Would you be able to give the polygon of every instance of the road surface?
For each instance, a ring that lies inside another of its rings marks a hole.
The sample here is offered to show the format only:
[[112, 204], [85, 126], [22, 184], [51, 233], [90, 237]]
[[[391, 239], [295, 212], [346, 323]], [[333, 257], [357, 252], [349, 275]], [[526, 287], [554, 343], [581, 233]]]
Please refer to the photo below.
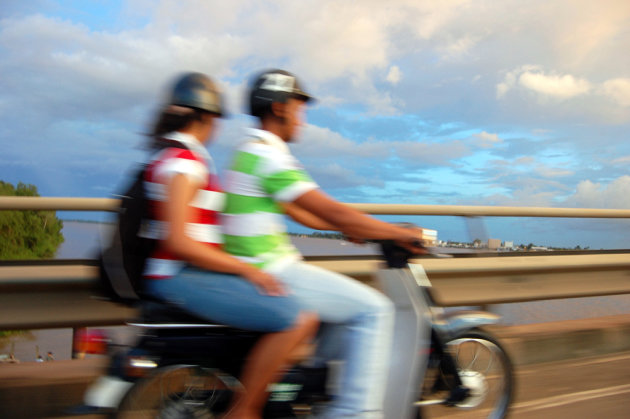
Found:
[[[516, 385], [515, 399], [510, 412], [510, 419], [538, 419], [542, 418], [565, 419], [619, 419], [630, 418], [630, 351], [614, 354], [520, 367], [515, 371]], [[449, 411], [445, 413], [442, 409], [441, 414], [431, 418], [457, 419], [461, 418], [472, 419], [486, 417], [481, 412], [458, 410]]]

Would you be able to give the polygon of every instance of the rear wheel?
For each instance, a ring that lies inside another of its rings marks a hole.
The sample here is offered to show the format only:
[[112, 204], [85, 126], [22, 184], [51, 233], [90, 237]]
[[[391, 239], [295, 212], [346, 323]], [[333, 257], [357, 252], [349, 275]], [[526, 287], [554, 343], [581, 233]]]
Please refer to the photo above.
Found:
[[202, 368], [197, 366], [176, 365], [155, 370], [153, 374], [140, 380], [134, 385], [121, 402], [116, 417], [122, 419], [143, 419], [147, 418], [172, 419], [207, 419], [216, 418], [218, 414], [226, 409], [233, 391], [238, 386], [238, 382], [232, 377], [215, 370]]
[[439, 359], [431, 359], [426, 373], [422, 391], [422, 398], [417, 404], [421, 406], [423, 419], [439, 417], [458, 418], [468, 418], [472, 417], [471, 409], [475, 410], [474, 417], [496, 419], [504, 418], [507, 414], [513, 391], [513, 374], [511, 361], [502, 346], [489, 334], [481, 331], [470, 331], [459, 336], [445, 344], [445, 349], [452, 357], [456, 365], [463, 386], [469, 389], [469, 393], [467, 397], [451, 406], [446, 406], [443, 402], [449, 395], [454, 385], [453, 379], [446, 373]]

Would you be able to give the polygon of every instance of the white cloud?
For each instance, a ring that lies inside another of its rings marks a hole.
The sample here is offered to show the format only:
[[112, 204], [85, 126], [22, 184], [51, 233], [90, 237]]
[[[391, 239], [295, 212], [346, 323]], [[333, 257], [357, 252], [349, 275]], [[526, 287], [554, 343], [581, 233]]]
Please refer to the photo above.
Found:
[[444, 59], [451, 60], [455, 60], [464, 57], [468, 56], [470, 52], [478, 42], [478, 38], [474, 36], [467, 35], [449, 43], [442, 48], [443, 52], [442, 54]]
[[434, 167], [443, 165], [450, 166], [453, 161], [471, 154], [471, 150], [461, 140], [452, 140], [450, 141], [437, 143], [406, 141], [393, 142], [389, 143], [398, 157], [410, 163], [419, 166], [429, 165]]
[[[457, 19], [458, 15], [468, 8], [466, 6], [473, 4], [471, 0], [446, 0], [437, 2], [433, 1], [427, 1], [408, 0], [400, 2], [405, 6], [401, 8], [403, 12], [399, 17], [402, 21], [406, 21], [416, 35], [421, 39], [430, 39], [438, 35], [443, 28], [453, 21]], [[384, 3], [385, 8], [391, 6]]]
[[516, 86], [519, 78], [522, 73], [530, 71], [536, 71], [540, 69], [540, 66], [530, 65], [524, 65], [516, 69], [508, 72], [507, 71], [502, 82], [498, 83], [496, 87], [496, 92], [497, 98], [502, 98], [505, 94]]
[[502, 143], [504, 141], [496, 134], [491, 134], [484, 131], [473, 135], [473, 138], [477, 139], [476, 143], [478, 147], [483, 148], [491, 148], [498, 144]]
[[546, 75], [542, 73], [529, 71], [520, 75], [519, 79], [519, 83], [523, 86], [527, 88], [543, 95], [561, 99], [566, 99], [587, 93], [591, 88], [590, 83], [583, 79], [577, 78], [569, 74], [563, 75]]
[[535, 92], [545, 97], [549, 97], [559, 99], [567, 99], [588, 93], [591, 89], [591, 83], [584, 79], [568, 74], [563, 75], [551, 74], [545, 74], [540, 66], [526, 65], [507, 73], [501, 83], [498, 83], [496, 89], [498, 98], [502, 97], [510, 90], [517, 87], [524, 88]]
[[570, 176], [574, 174], [575, 172], [571, 170], [543, 165], [539, 165], [536, 169], [536, 173], [545, 178], [554, 178]]
[[[547, 39], [559, 61], [565, 68], [572, 67], [589, 67], [604, 54], [608, 53], [627, 42], [627, 20], [630, 15], [630, 2], [623, 0], [604, 0], [595, 2], [591, 0], [571, 0], [567, 2], [554, 2], [557, 9], [553, 21], [549, 28], [545, 28], [549, 35]], [[541, 22], [540, 26], [544, 27], [544, 23]]]
[[574, 194], [566, 200], [567, 204], [578, 207], [593, 208], [626, 209], [630, 208], [630, 176], [624, 175], [606, 184], [594, 182], [586, 180], [579, 183]]
[[347, 167], [344, 167], [338, 163], [330, 163], [319, 166], [316, 166], [310, 169], [309, 173], [313, 176], [314, 180], [327, 189], [338, 189], [371, 185], [382, 185], [382, 181], [377, 181], [362, 176]]
[[526, 166], [530, 166], [534, 164], [535, 164], [536, 160], [533, 157], [529, 156], [518, 157], [514, 162], [514, 164]]
[[[506, 73], [502, 81], [496, 85], [496, 99], [504, 99], [510, 90], [527, 90], [535, 92], [542, 98], [548, 98], [565, 101], [583, 96], [587, 96], [594, 100], [598, 98], [606, 98], [608, 102], [625, 108], [630, 107], [630, 78], [618, 78], [607, 80], [599, 84], [593, 83], [585, 78], [581, 78], [568, 74], [560, 75], [553, 73], [545, 73], [541, 66], [526, 65]], [[587, 113], [591, 112], [596, 113], [598, 108], [601, 104], [593, 102], [593, 110], [589, 111], [588, 107], [583, 108], [582, 112]], [[610, 111], [616, 115], [620, 115], [621, 120], [627, 120], [628, 116], [618, 112]]]
[[314, 125], [307, 125], [304, 130], [303, 134], [298, 141], [292, 146], [300, 156], [305, 156], [319, 158], [330, 158], [330, 156], [337, 156], [343, 159], [351, 156], [355, 158], [386, 158], [390, 156], [391, 145], [387, 142], [383, 141], [368, 140], [360, 143], [355, 142], [328, 128], [319, 127]]
[[402, 73], [399, 67], [394, 65], [395, 66], [391, 66], [387, 75], [386, 78], [387, 81], [394, 85], [399, 83], [402, 77]]
[[626, 155], [626, 156], [619, 157], [615, 159], [614, 158], [611, 162], [612, 165], [621, 165], [625, 167], [629, 164], [630, 164], [630, 155]]
[[630, 78], [617, 78], [604, 82], [602, 88], [603, 94], [611, 98], [620, 105], [624, 107], [630, 107]]

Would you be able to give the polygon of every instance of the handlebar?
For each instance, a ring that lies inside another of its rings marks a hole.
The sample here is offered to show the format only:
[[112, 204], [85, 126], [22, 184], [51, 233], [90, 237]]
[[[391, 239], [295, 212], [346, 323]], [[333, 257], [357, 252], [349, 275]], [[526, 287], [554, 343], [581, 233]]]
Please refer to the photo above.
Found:
[[[399, 246], [394, 240], [372, 240], [372, 242], [378, 244], [382, 254], [388, 267], [397, 269], [406, 267], [410, 258], [416, 255], [406, 248]], [[413, 243], [413, 247], [424, 248], [419, 240]]]
[[[419, 255], [406, 248], [399, 245], [395, 240], [389, 239], [384, 240], [382, 239], [369, 239], [365, 241], [379, 245], [383, 257], [388, 267], [391, 268], [398, 269], [407, 267], [409, 259], [414, 256], [418, 256]], [[424, 250], [423, 253], [427, 253], [427, 249], [419, 238], [410, 243], [415, 248]], [[406, 228], [412, 228], [416, 227], [414, 224], [405, 222], [406, 223], [396, 223], [396, 225]]]

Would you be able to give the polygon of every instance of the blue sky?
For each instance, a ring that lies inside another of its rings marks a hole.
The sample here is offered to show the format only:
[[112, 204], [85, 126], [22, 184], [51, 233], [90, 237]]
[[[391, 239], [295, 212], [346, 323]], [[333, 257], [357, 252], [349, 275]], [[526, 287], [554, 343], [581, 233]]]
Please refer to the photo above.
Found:
[[[260, 2], [243, 0], [221, 1], [32, 1], [4, 0], [0, 13], [0, 180], [36, 184], [43, 196], [110, 197], [131, 164], [143, 159], [142, 142], [167, 86], [179, 72], [200, 70], [216, 78], [224, 89], [232, 117], [222, 123], [216, 142], [209, 149], [222, 168], [252, 119], [243, 115], [242, 94], [252, 73], [272, 66], [293, 71], [319, 100], [308, 112], [308, 123], [293, 150], [325, 191], [345, 202], [610, 208], [630, 208], [630, 53], [630, 3], [626, 0], [484, 1], [480, 0], [426, 1], [413, 0], [345, 2], [319, 0]], [[509, 241], [560, 246], [629, 247], [626, 221], [578, 220], [486, 219], [487, 235]], [[438, 230], [441, 239], [469, 240], [463, 221], [454, 218], [424, 217], [416, 221]]]

